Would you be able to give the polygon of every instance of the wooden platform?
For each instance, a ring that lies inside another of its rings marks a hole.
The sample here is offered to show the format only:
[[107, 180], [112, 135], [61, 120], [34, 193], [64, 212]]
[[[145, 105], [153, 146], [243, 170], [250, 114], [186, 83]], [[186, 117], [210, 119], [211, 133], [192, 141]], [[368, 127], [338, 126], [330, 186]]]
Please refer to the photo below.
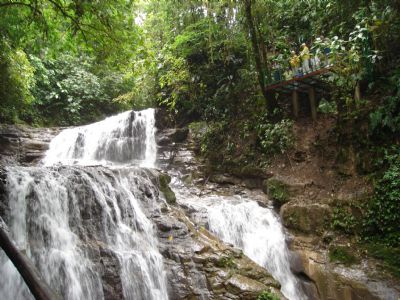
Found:
[[298, 117], [299, 111], [299, 93], [304, 93], [308, 94], [310, 104], [311, 112], [313, 120], [316, 120], [317, 116], [317, 107], [316, 109], [317, 102], [316, 98], [318, 94], [323, 94], [327, 92], [328, 88], [327, 84], [321, 80], [321, 77], [326, 77], [331, 71], [328, 67], [326, 68], [322, 68], [302, 76], [292, 78], [292, 79], [275, 83], [267, 86], [266, 89], [268, 91], [273, 91], [277, 93], [288, 94], [292, 95], [292, 101], [293, 113], [295, 117]]
[[289, 80], [283, 81], [278, 82], [267, 86], [266, 89], [268, 92], [273, 90], [277, 92], [286, 93], [291, 93], [295, 89], [299, 90], [299, 92], [306, 92], [310, 86], [314, 86], [318, 90], [322, 89], [318, 86], [322, 87], [326, 85], [323, 81], [320, 80], [320, 77], [328, 75], [331, 71], [330, 68], [322, 68], [315, 71], [308, 73], [305, 75], [293, 78]]

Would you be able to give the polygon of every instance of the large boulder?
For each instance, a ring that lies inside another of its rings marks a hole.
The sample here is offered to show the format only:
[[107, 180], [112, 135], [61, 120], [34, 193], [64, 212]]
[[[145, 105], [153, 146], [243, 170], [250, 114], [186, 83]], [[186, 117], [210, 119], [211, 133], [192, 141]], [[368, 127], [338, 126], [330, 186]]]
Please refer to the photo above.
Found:
[[295, 231], [307, 234], [311, 234], [322, 235], [323, 233], [330, 225], [332, 217], [332, 208], [325, 204], [314, 203], [310, 204], [305, 202], [297, 201], [293, 201], [288, 203], [287, 203], [281, 207], [280, 213], [283, 223], [286, 227]]

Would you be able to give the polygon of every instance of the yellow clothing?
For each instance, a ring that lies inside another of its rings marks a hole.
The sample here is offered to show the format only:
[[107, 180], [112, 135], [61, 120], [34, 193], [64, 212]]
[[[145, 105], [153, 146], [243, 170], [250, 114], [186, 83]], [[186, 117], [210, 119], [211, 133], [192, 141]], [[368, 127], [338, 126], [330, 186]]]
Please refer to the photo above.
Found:
[[300, 60], [299, 56], [295, 55], [293, 55], [290, 60], [290, 63], [291, 67], [296, 68], [298, 68], [300, 65]]
[[302, 60], [306, 60], [310, 59], [310, 52], [308, 47], [306, 46], [304, 46], [304, 47], [300, 54]]

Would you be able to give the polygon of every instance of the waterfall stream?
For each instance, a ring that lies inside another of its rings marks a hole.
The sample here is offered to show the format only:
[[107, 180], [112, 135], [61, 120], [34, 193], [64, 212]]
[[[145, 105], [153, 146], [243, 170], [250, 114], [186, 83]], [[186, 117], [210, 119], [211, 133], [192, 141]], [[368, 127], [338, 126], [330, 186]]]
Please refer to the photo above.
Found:
[[[153, 211], [160, 211], [159, 191], [152, 181], [153, 171], [146, 168], [155, 166], [157, 149], [155, 138], [154, 109], [149, 109], [139, 112], [125, 112], [93, 124], [64, 130], [51, 141], [49, 150], [39, 167], [7, 167], [7, 189], [9, 208], [8, 222], [12, 236], [18, 245], [34, 262], [47, 282], [67, 300], [88, 299], [104, 299], [116, 292], [114, 286], [121, 286], [119, 299], [168, 300], [166, 274], [153, 223], [148, 216]], [[282, 284], [282, 293], [291, 300], [306, 299], [300, 290], [298, 280], [290, 271], [290, 253], [285, 242], [285, 234], [279, 219], [271, 208], [264, 208], [246, 197], [209, 195], [204, 197], [196, 196], [193, 192], [195, 188], [185, 188], [175, 175], [173, 185], [179, 203], [192, 206], [212, 232], [221, 239], [243, 250], [246, 255], [265, 268]], [[0, 251], [0, 299], [32, 299], [32, 296], [12, 264], [4, 254]]]
[[179, 178], [179, 172], [173, 171], [176, 175], [172, 185], [177, 195], [178, 202], [187, 207], [193, 220], [199, 225], [204, 226], [219, 238], [225, 242], [229, 243], [242, 250], [250, 258], [262, 267], [266, 268], [277, 281], [281, 283], [281, 291], [289, 300], [305, 300], [308, 298], [304, 292], [301, 282], [292, 272], [290, 268], [290, 263], [292, 259], [292, 254], [289, 250], [287, 245], [285, 233], [279, 218], [272, 207], [262, 207], [255, 200], [252, 193], [242, 192], [238, 195], [234, 193], [217, 193], [213, 192], [209, 193], [204, 191], [186, 187]]
[[[32, 259], [48, 283], [67, 300], [111, 298], [107, 293], [115, 293], [107, 284], [121, 285], [122, 295], [117, 296], [126, 299], [160, 300], [167, 299], [166, 277], [153, 223], [146, 216], [144, 207], [146, 203], [154, 209], [158, 209], [155, 200], [159, 192], [152, 182], [151, 170], [129, 166], [132, 164], [153, 166], [156, 156], [156, 149], [154, 133], [154, 110], [150, 109], [140, 112], [126, 112], [91, 125], [64, 130], [53, 140], [43, 162], [46, 167], [7, 167], [7, 186], [9, 209], [9, 225], [12, 237], [20, 248]], [[32, 299], [30, 293], [14, 267], [3, 252], [0, 256], [0, 299]], [[88, 165], [114, 165], [109, 168], [98, 166], [92, 167]]]
[[293, 274], [290, 267], [291, 254], [287, 246], [284, 230], [276, 214], [274, 213], [272, 208], [266, 208], [262, 207], [256, 202], [245, 198], [241, 196], [205, 196], [200, 201], [196, 201], [196, 205], [205, 212], [206, 224], [210, 231], [222, 240], [233, 245], [238, 248], [242, 249], [245, 254], [261, 266], [265, 267], [282, 285], [282, 292], [289, 300], [302, 300], [308, 298], [302, 293], [300, 282]]

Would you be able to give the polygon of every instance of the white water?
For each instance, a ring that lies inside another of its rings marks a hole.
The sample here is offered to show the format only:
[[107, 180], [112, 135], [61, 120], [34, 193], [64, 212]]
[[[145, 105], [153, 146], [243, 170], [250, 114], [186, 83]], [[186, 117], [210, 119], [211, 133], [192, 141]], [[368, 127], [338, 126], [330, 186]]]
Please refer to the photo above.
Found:
[[43, 162], [47, 166], [53, 165], [59, 163], [66, 165], [94, 165], [98, 164], [107, 165], [117, 165], [133, 163], [148, 167], [154, 167], [156, 156], [155, 128], [154, 109], [148, 109], [136, 112], [129, 111], [107, 118], [102, 121], [88, 125], [64, 130], [52, 140]]
[[[154, 132], [154, 110], [150, 109], [140, 112], [126, 112], [91, 125], [64, 130], [53, 140], [44, 160], [45, 167], [15, 167], [7, 169], [7, 188], [10, 213], [9, 220], [10, 233], [21, 250], [25, 251], [38, 267], [46, 282], [66, 299], [70, 300], [91, 299], [96, 300], [105, 298], [102, 276], [109, 271], [107, 265], [100, 269], [91, 260], [91, 252], [98, 251], [118, 264], [116, 274], [107, 274], [122, 285], [123, 299], [167, 300], [166, 276], [153, 225], [144, 213], [141, 201], [150, 202], [155, 198], [156, 188], [143, 169], [122, 167], [134, 163], [143, 166], [153, 166], [156, 158], [156, 148]], [[32, 299], [31, 295], [15, 268], [4, 254], [0, 252], [0, 299]], [[67, 165], [121, 165], [110, 169], [99, 167], [76, 167]], [[140, 188], [146, 186], [151, 195], [144, 195]], [[49, 167], [55, 164], [68, 166]]]
[[299, 282], [290, 269], [290, 252], [287, 246], [283, 228], [278, 218], [272, 209], [260, 207], [256, 201], [246, 201], [238, 197], [234, 199], [219, 198], [208, 198], [204, 207], [207, 211], [208, 226], [211, 231], [224, 241], [230, 243], [239, 248], [249, 257], [261, 266], [265, 267], [282, 286], [281, 291], [288, 299], [293, 300], [308, 299], [302, 294]]
[[267, 269], [271, 274], [281, 285], [281, 291], [284, 296], [291, 300], [304, 300], [308, 299], [304, 292], [301, 284], [299, 280], [290, 269], [290, 265], [292, 254], [288, 248], [285, 233], [279, 218], [272, 208], [261, 207], [254, 199], [256, 196], [249, 192], [241, 195], [216, 195], [215, 192], [208, 192], [206, 185], [200, 190], [193, 188], [187, 188], [183, 182], [179, 180], [180, 172], [175, 170], [175, 175], [172, 184], [176, 194], [178, 202], [188, 207], [192, 217], [197, 224], [205, 225], [209, 230], [222, 240], [233, 245], [238, 248], [243, 250], [244, 254], [261, 266]]

